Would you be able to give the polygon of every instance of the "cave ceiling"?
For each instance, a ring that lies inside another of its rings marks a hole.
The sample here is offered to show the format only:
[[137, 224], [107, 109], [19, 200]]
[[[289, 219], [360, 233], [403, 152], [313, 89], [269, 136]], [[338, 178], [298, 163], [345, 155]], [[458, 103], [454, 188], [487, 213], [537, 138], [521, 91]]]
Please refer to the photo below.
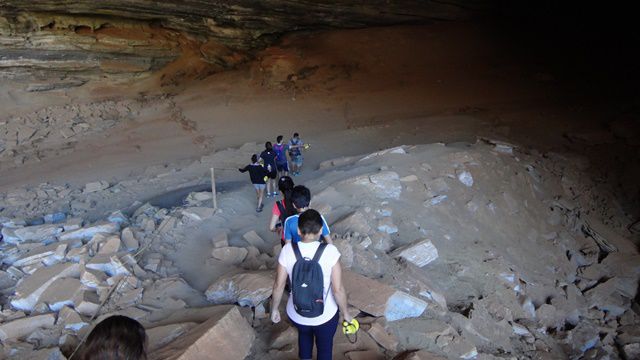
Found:
[[256, 52], [276, 42], [284, 33], [406, 24], [419, 24], [442, 20], [454, 20], [466, 18], [487, 7], [487, 2], [477, 0], [441, 2], [437, 1], [347, 1], [291, 1], [275, 0], [253, 1], [219, 1], [77, 0], [73, 1], [21, 0], [1, 0], [0, 5], [0, 77], [12, 79], [58, 79], [59, 86], [76, 86], [94, 77], [126, 78], [148, 75], [167, 66], [182, 56], [196, 56], [207, 71], [218, 71], [231, 68], [253, 57]]

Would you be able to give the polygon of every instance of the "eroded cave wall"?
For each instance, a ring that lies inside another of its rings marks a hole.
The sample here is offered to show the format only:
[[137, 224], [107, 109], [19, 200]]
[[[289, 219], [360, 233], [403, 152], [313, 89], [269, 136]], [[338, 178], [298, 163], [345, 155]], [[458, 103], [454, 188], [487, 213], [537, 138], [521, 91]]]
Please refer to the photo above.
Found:
[[[7, 0], [2, 2], [0, 10], [0, 76], [5, 79], [37, 81], [26, 86], [32, 91], [41, 91], [56, 88], [78, 86], [89, 80], [104, 77], [119, 79], [148, 75], [186, 54], [200, 58], [201, 62], [195, 64], [193, 72], [210, 73], [232, 67], [244, 61], [256, 51], [272, 43], [285, 32], [410, 23], [421, 23], [434, 20], [450, 20], [466, 18], [488, 7], [488, 1], [477, 0], [456, 2], [376, 1], [241, 1], [220, 2], [200, 1], [147, 1], [143, 0], [73, 1], [33, 1]], [[168, 85], [172, 81], [170, 77], [163, 80]]]

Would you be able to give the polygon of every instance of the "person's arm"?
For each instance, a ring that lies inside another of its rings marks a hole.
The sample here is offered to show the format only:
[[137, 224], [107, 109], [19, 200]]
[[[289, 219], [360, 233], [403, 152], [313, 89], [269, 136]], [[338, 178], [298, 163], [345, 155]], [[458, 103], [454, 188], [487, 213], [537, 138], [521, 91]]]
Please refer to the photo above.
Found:
[[278, 263], [277, 268], [276, 274], [276, 278], [274, 282], [272, 294], [271, 309], [271, 319], [273, 323], [279, 323], [281, 320], [281, 318], [279, 310], [279, 306], [281, 301], [285, 286], [287, 277], [288, 276], [285, 267]]
[[292, 237], [291, 232], [289, 228], [290, 228], [289, 222], [285, 220], [285, 223], [283, 227], [284, 229], [284, 236], [285, 246], [288, 242], [289, 244], [292, 240]]
[[247, 171], [248, 171], [249, 167], [249, 165], [248, 165], [243, 168], [239, 168], [238, 170], [243, 173]]
[[272, 214], [272, 215], [270, 223], [269, 228], [270, 231], [274, 232], [278, 229], [276, 229], [276, 225], [279, 219], [279, 215], [273, 214]]
[[342, 275], [341, 266], [339, 261], [332, 267], [331, 278], [331, 283], [333, 294], [339, 309], [342, 314], [345, 321], [350, 322], [353, 320], [353, 317], [349, 314], [347, 306], [347, 297], [342, 280]]
[[333, 241], [331, 235], [329, 234], [325, 235], [323, 235], [323, 238], [327, 244], [332, 244], [333, 246]]
[[323, 216], [322, 218], [323, 220], [322, 237], [326, 243], [331, 244], [333, 244], [333, 241], [330, 234], [330, 231], [326, 222], [326, 219], [325, 221]]

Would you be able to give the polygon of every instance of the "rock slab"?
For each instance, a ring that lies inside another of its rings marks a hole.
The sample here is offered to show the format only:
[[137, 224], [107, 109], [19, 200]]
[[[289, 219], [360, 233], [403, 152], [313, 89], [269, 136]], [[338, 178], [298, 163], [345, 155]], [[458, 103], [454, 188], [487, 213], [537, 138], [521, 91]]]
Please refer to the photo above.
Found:
[[149, 359], [168, 360], [242, 360], [248, 355], [255, 337], [254, 331], [241, 314], [237, 306], [219, 306], [209, 319], [205, 322], [192, 329], [186, 334], [178, 338], [167, 345], [150, 354]]
[[419, 316], [426, 310], [427, 306], [426, 302], [401, 291], [396, 290], [390, 286], [368, 278], [350, 271], [343, 271], [343, 279], [348, 296], [348, 302], [355, 307], [364, 312], [377, 317], [385, 316], [388, 321], [392, 321]]
[[401, 257], [419, 267], [422, 267], [432, 262], [439, 257], [437, 249], [429, 239], [425, 239], [420, 241], [404, 246], [394, 251], [394, 257]]

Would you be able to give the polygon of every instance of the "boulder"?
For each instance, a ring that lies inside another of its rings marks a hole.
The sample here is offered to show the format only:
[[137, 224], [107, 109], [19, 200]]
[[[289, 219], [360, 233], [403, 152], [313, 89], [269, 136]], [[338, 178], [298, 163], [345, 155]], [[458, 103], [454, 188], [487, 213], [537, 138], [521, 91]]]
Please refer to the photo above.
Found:
[[257, 248], [261, 248], [265, 245], [265, 241], [254, 231], [253, 230], [244, 234], [243, 237], [249, 244]]
[[100, 307], [100, 302], [97, 294], [95, 292], [84, 290], [76, 294], [73, 299], [74, 308], [79, 314], [87, 316], [92, 317], [96, 315]]
[[135, 236], [135, 235], [131, 229], [131, 228], [128, 227], [123, 230], [122, 229], [121, 238], [122, 242], [125, 248], [129, 251], [134, 251], [138, 249], [139, 247], [139, 242]]
[[4, 342], [9, 339], [17, 339], [30, 334], [40, 328], [50, 328], [54, 326], [55, 319], [55, 315], [51, 313], [48, 314], [26, 317], [4, 323], [0, 325], [0, 341]]
[[64, 243], [56, 243], [58, 242], [38, 247], [31, 250], [15, 261], [12, 265], [20, 267], [38, 264], [43, 264], [47, 266], [50, 266], [63, 260], [65, 256], [68, 244]]
[[158, 326], [146, 330], [148, 338], [148, 352], [152, 352], [169, 343], [198, 325], [196, 322], [187, 322], [186, 323], [168, 324], [170, 325]]
[[387, 285], [350, 271], [343, 271], [343, 279], [345, 288], [348, 294], [348, 299], [349, 303], [363, 312], [370, 314], [377, 317], [385, 316], [388, 321], [393, 321], [411, 317], [418, 317], [426, 310], [427, 306], [426, 302], [401, 291], [399, 291]]
[[79, 279], [71, 278], [59, 278], [52, 283], [42, 295], [39, 299], [39, 301], [48, 304], [50, 311], [58, 312], [62, 307], [74, 304], [73, 303], [73, 299], [82, 289], [82, 284]]
[[113, 235], [108, 237], [103, 241], [98, 244], [98, 254], [104, 254], [104, 255], [117, 253], [121, 245], [121, 241], [120, 237], [116, 235]]
[[[625, 283], [623, 279], [615, 277], [604, 282], [585, 292], [584, 294], [587, 300], [589, 307], [596, 307], [601, 310], [606, 311], [615, 316], [619, 316], [623, 314], [630, 305], [630, 301], [620, 291], [621, 285]], [[638, 283], [634, 283], [633, 286], [636, 287]]]
[[406, 319], [388, 324], [389, 331], [393, 333], [400, 343], [402, 348], [409, 349], [419, 349], [432, 348], [436, 346], [440, 348], [446, 345], [454, 339], [458, 334], [456, 330], [450, 325], [440, 320], [432, 319], [415, 318], [413, 319]]
[[219, 306], [207, 321], [191, 329], [184, 335], [148, 355], [150, 360], [244, 360], [250, 352], [255, 336], [254, 331], [241, 314], [236, 306]]
[[424, 239], [402, 247], [396, 250], [391, 254], [395, 257], [400, 257], [414, 264], [419, 267], [425, 266], [438, 258], [438, 253], [437, 249], [429, 239]]
[[77, 332], [83, 327], [88, 325], [88, 323], [84, 321], [76, 311], [68, 306], [63, 306], [59, 312], [57, 321], [55, 325], [62, 326], [66, 329], [71, 330]]
[[99, 222], [90, 226], [67, 232], [66, 231], [59, 236], [60, 240], [80, 240], [85, 241], [90, 240], [94, 236], [99, 233], [108, 234], [114, 234], [118, 232], [120, 228], [120, 224], [111, 222]]
[[397, 338], [394, 335], [387, 332], [383, 325], [378, 322], [373, 322], [371, 326], [367, 331], [372, 338], [381, 346], [385, 349], [392, 351], [396, 351], [397, 347], [399, 343]]
[[230, 264], [238, 264], [243, 262], [247, 256], [248, 250], [244, 248], [234, 247], [222, 247], [218, 248], [214, 248], [212, 251], [212, 257], [225, 263]]
[[372, 228], [369, 224], [367, 216], [360, 212], [356, 211], [339, 220], [331, 226], [334, 231], [342, 233], [355, 232], [362, 234], [368, 234], [372, 232]]
[[11, 301], [11, 306], [19, 310], [28, 311], [32, 311], [37, 303], [39, 298], [50, 285], [59, 278], [70, 277], [79, 277], [80, 273], [80, 265], [73, 263], [63, 263], [44, 268], [40, 268], [34, 273], [23, 280], [17, 286], [14, 298]]
[[110, 186], [108, 182], [104, 181], [97, 181], [99, 182], [95, 182], [87, 183], [84, 188], [83, 193], [86, 194], [101, 191], [106, 189]]
[[214, 248], [218, 248], [227, 247], [229, 246], [228, 239], [228, 235], [226, 231], [223, 231], [218, 234], [212, 238], [212, 244]]
[[[14, 235], [18, 238], [18, 242], [41, 242], [50, 240], [54, 240], [56, 236], [62, 232], [63, 230], [62, 226], [55, 224], [42, 224], [44, 225], [39, 225], [20, 228], [14, 229]], [[5, 241], [9, 243], [16, 243], [8, 240], [12, 239], [6, 239]]]
[[271, 296], [274, 279], [274, 272], [270, 270], [266, 271], [256, 271], [241, 273], [233, 275], [225, 275], [220, 278], [209, 287], [205, 294], [208, 300], [215, 304], [232, 304], [237, 303], [242, 306], [248, 306], [255, 307]]
[[402, 191], [402, 186], [398, 174], [394, 172], [390, 171], [384, 171], [379, 173], [368, 176], [372, 185], [371, 188], [374, 192], [377, 197], [383, 199], [398, 199]]
[[190, 207], [182, 210], [182, 216], [188, 218], [194, 221], [202, 221], [213, 217], [215, 213], [215, 209], [206, 207]]
[[634, 359], [640, 359], [640, 343], [632, 343], [634, 344], [630, 344], [624, 345], [621, 349], [625, 359], [629, 360]]
[[462, 171], [457, 171], [456, 175], [459, 181], [463, 184], [468, 187], [472, 187], [474, 182], [474, 181], [473, 177], [469, 171], [464, 170]]
[[580, 354], [584, 353], [588, 350], [593, 348], [597, 345], [600, 340], [599, 333], [599, 328], [592, 324], [587, 321], [582, 321], [573, 329], [568, 332], [567, 335], [566, 341], [574, 350]]
[[101, 271], [88, 268], [85, 268], [82, 272], [80, 279], [81, 283], [85, 286], [89, 288], [93, 288], [94, 289], [98, 287], [105, 281], [106, 281], [107, 277], [105, 273]]

